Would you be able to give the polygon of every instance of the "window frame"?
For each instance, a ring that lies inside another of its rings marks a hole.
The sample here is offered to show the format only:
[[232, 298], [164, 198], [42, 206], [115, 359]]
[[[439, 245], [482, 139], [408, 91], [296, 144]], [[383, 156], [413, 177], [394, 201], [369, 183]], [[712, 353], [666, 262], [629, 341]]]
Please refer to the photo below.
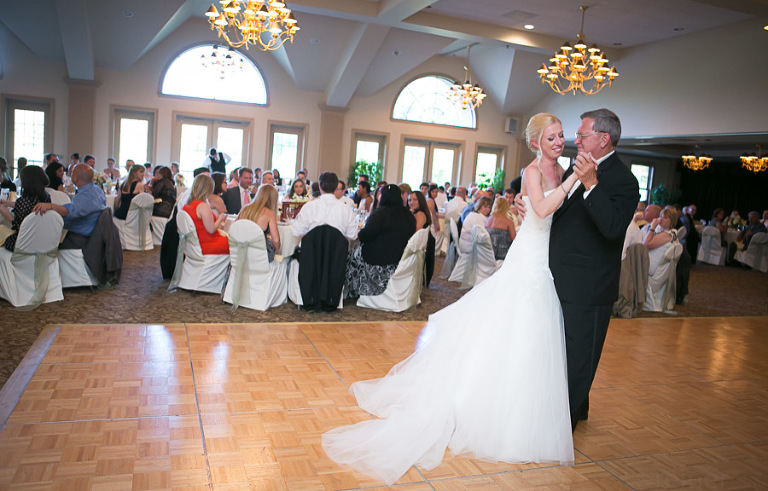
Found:
[[[193, 124], [208, 125], [207, 147], [210, 148], [216, 136], [216, 129], [221, 126], [242, 126], [243, 130], [243, 142], [242, 163], [249, 165], [251, 158], [251, 135], [255, 122], [251, 119], [229, 118], [222, 118], [217, 116], [205, 114], [196, 114], [184, 111], [174, 111], [172, 116], [171, 157], [171, 161], [180, 163], [181, 149], [181, 132], [182, 124], [187, 123]], [[195, 167], [200, 167], [201, 163]], [[202, 162], [204, 154], [201, 159]]]
[[428, 127], [432, 127], [436, 126], [461, 130], [478, 131], [479, 121], [478, 111], [474, 108], [468, 108], [472, 111], [474, 123], [474, 127], [459, 126], [447, 124], [426, 122], [395, 118], [394, 113], [395, 106], [400, 96], [407, 86], [419, 79], [431, 77], [435, 77], [447, 80], [453, 83], [454, 79], [448, 75], [441, 73], [431, 72], [419, 75], [408, 80], [396, 93], [393, 101], [391, 105], [390, 116], [390, 121], [397, 123], [424, 125]]
[[[427, 145], [427, 150], [426, 157], [428, 160], [425, 164], [422, 176], [422, 182], [431, 182], [431, 178], [433, 170], [432, 162], [435, 148], [449, 148], [455, 151], [454, 158], [452, 181], [461, 182], [462, 165], [463, 157], [466, 145], [464, 141], [445, 139], [430, 139], [419, 136], [402, 135], [399, 155], [397, 179], [402, 182], [404, 167], [405, 147], [413, 142], [417, 145]], [[437, 183], [436, 184], [441, 185], [444, 183]]]
[[[653, 164], [639, 161], [630, 161], [630, 171], [632, 171], [632, 166], [637, 166], [646, 167], [648, 170], [648, 178], [646, 184], [645, 182], [646, 187], [644, 188], [642, 182], [641, 184], [638, 179], [639, 190], [638, 192], [640, 196], [639, 201], [648, 203], [650, 199], [650, 195], [653, 188], [652, 185], [653, 184], [654, 172], [655, 169]], [[642, 192], [645, 188], [646, 194], [645, 199], [642, 198]], [[634, 172], [631, 174], [635, 175]]]
[[299, 170], [305, 168], [306, 149], [308, 138], [308, 124], [270, 120], [267, 125], [268, 129], [265, 166], [268, 165], [264, 170], [272, 170], [272, 162], [274, 139], [275, 133], [294, 134], [298, 136], [297, 149], [297, 154], [295, 168], [291, 176], [279, 176], [283, 178], [293, 179]]
[[384, 133], [365, 130], [353, 129], [352, 131], [350, 151], [350, 158], [349, 162], [352, 169], [355, 166], [357, 161], [357, 145], [358, 141], [366, 141], [379, 143], [379, 160], [382, 170], [382, 179], [386, 174], [386, 156], [388, 148], [389, 133]]
[[495, 154], [497, 157], [497, 161], [495, 171], [501, 169], [505, 169], [508, 147], [505, 145], [490, 144], [482, 143], [477, 143], [475, 149], [474, 162], [472, 176], [474, 182], [477, 182], [477, 166], [479, 154], [482, 153]]
[[0, 103], [0, 113], [5, 124], [5, 131], [1, 132], [3, 155], [7, 156], [9, 169], [14, 178], [18, 177], [16, 170], [17, 160], [14, 156], [14, 129], [15, 123], [14, 111], [18, 109], [23, 110], [40, 111], [44, 112], [44, 128], [43, 153], [39, 156], [39, 160], [31, 156], [24, 156], [30, 164], [42, 164], [45, 153], [52, 153], [54, 128], [53, 129], [55, 99], [11, 94], [3, 94]]
[[[156, 122], [158, 113], [157, 109], [141, 108], [122, 106], [110, 105], [112, 136], [109, 143], [109, 147], [108, 151], [109, 155], [118, 160], [120, 156], [120, 122], [122, 118], [131, 119], [144, 120], [148, 121], [147, 150], [148, 154], [143, 162], [150, 162], [155, 163], [157, 152], [157, 126]], [[126, 162], [116, 162], [116, 167], [119, 169]]]

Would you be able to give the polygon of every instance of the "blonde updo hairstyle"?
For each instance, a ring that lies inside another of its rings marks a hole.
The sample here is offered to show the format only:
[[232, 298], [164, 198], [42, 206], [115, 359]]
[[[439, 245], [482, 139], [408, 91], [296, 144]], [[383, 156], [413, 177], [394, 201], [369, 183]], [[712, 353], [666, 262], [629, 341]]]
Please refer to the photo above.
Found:
[[538, 155], [540, 153], [540, 149], [533, 146], [532, 143], [535, 142], [540, 148], [540, 142], [543, 135], [543, 131], [548, 127], [554, 124], [558, 123], [562, 125], [561, 121], [554, 115], [547, 113], [538, 113], [529, 120], [526, 130], [526, 142], [529, 149]]

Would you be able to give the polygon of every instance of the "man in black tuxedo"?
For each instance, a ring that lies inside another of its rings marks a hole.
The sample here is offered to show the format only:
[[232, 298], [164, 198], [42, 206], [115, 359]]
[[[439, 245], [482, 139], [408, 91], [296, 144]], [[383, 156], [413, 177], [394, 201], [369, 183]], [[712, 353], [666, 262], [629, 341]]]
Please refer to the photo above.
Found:
[[581, 114], [582, 122], [576, 135], [577, 159], [562, 179], [575, 172], [581, 182], [574, 185], [566, 200], [553, 216], [550, 241], [550, 267], [563, 311], [565, 330], [570, 409], [573, 430], [579, 420], [587, 419], [589, 407], [589, 393], [596, 371], [607, 332], [613, 304], [617, 299], [623, 241], [629, 223], [632, 219], [639, 198], [638, 181], [614, 152], [621, 133], [620, 121], [614, 113], [605, 108]]
[[253, 181], [253, 175], [252, 170], [246, 167], [241, 167], [238, 172], [239, 176], [239, 185], [229, 189], [222, 194], [222, 199], [229, 214], [235, 215], [239, 213], [242, 208], [251, 202], [252, 198], [249, 188]]

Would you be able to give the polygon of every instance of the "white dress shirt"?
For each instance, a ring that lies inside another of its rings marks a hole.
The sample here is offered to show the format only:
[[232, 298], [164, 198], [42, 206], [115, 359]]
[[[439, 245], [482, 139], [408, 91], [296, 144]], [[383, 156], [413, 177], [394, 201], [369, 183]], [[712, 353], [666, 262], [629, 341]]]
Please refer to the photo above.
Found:
[[471, 233], [473, 226], [478, 225], [484, 228], [487, 218], [480, 213], [474, 211], [469, 213], [463, 222], [459, 243], [459, 248], [463, 253], [467, 253], [471, 252], [472, 246], [472, 235]]
[[332, 193], [323, 194], [318, 198], [305, 204], [301, 209], [291, 228], [294, 236], [301, 237], [305, 235], [312, 229], [321, 225], [330, 225], [338, 229], [347, 239], [354, 240], [357, 236], [358, 228], [353, 210], [347, 205], [337, 198]]
[[445, 205], [445, 212], [446, 214], [450, 213], [455, 210], [459, 210], [459, 212], [465, 208], [467, 204], [465, 200], [459, 197], [456, 197], [451, 200]]
[[[568, 199], [582, 183], [578, 179], [572, 187], [568, 194]], [[595, 161], [598, 166], [615, 152], [615, 150]], [[583, 195], [583, 199], [586, 199], [591, 192], [594, 188], [585, 190]]]
[[[240, 194], [241, 206], [241, 210], [246, 206], [252, 202], [252, 200], [250, 196], [250, 193], [247, 188], [243, 188], [243, 187], [238, 185], [238, 187]], [[248, 200], [246, 203], [246, 193], [248, 196]]]
[[352, 199], [345, 195], [344, 195], [338, 200], [340, 201], [351, 208], [355, 208], [356, 207], [354, 201]]

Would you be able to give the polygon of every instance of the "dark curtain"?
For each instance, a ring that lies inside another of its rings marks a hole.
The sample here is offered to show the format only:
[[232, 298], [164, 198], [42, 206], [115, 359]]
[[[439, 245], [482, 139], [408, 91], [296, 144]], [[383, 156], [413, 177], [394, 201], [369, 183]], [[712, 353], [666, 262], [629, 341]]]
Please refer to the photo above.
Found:
[[681, 174], [680, 187], [682, 194], [681, 206], [696, 204], [698, 211], [695, 218], [699, 220], [703, 219], [709, 221], [715, 208], [723, 208], [728, 216], [733, 210], [738, 210], [740, 215], [746, 220], [749, 211], [757, 211], [762, 215], [763, 210], [768, 209], [768, 170], [756, 174], [742, 167], [740, 161], [722, 162], [714, 160], [707, 169], [696, 171], [685, 168], [682, 163], [678, 164], [678, 170]]

